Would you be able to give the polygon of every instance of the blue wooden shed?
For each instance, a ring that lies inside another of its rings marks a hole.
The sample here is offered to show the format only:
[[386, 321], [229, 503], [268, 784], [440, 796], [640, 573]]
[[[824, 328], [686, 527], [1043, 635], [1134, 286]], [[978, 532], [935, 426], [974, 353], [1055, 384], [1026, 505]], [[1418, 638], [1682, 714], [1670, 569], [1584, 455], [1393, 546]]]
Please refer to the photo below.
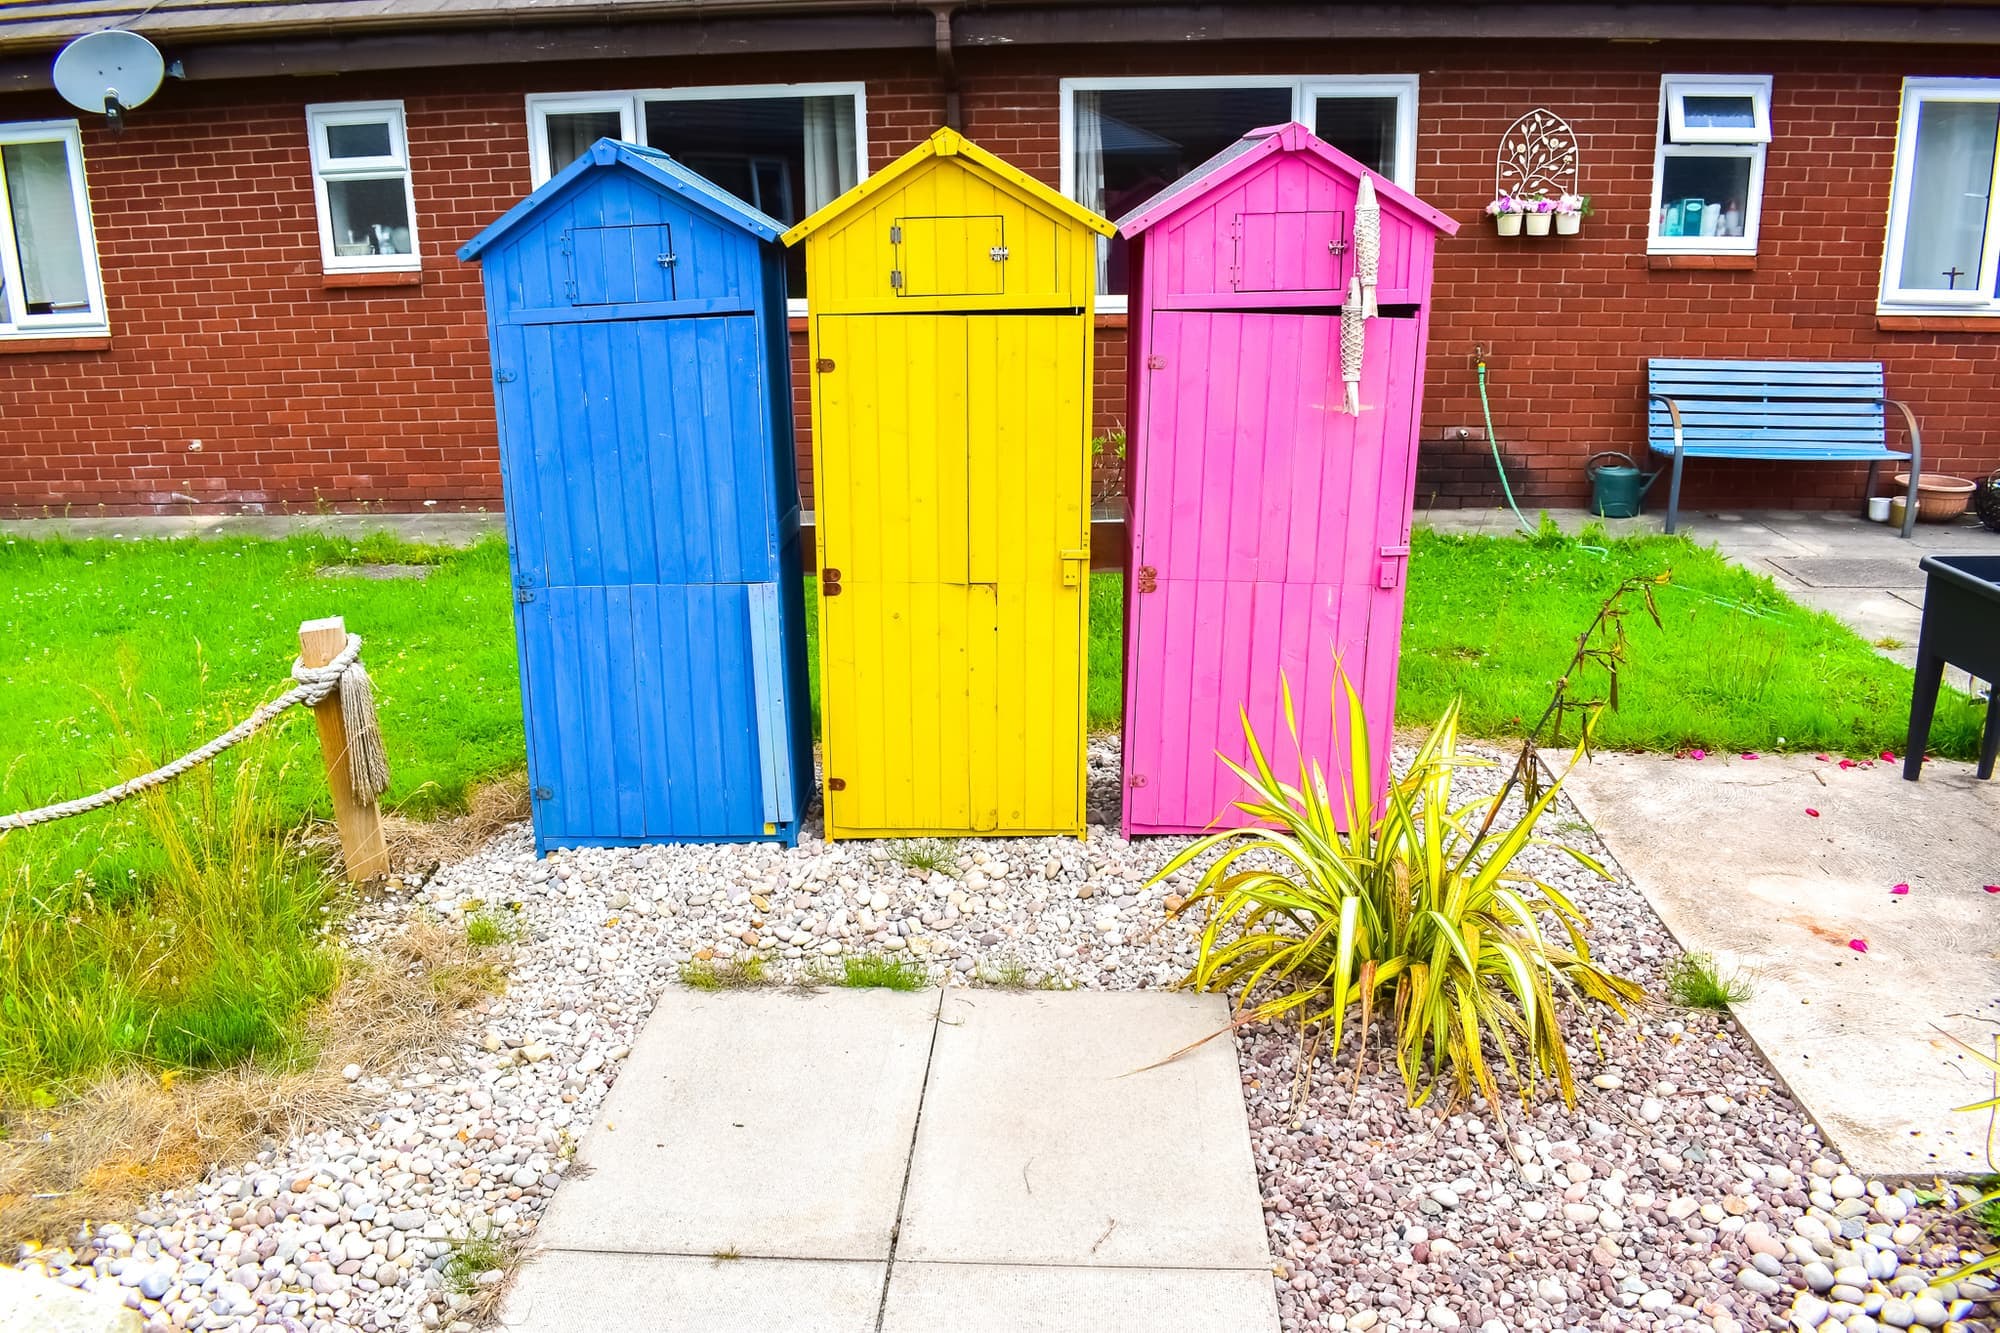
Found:
[[459, 258], [482, 264], [491, 344], [537, 852], [568, 846], [796, 839], [813, 773], [781, 225], [658, 152], [605, 138], [465, 246]]

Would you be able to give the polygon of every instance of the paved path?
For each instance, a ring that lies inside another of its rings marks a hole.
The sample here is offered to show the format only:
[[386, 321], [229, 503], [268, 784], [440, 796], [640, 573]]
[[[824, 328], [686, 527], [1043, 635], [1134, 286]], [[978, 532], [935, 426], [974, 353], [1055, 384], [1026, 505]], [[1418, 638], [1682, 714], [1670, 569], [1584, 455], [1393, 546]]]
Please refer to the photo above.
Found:
[[660, 1002], [536, 1235], [536, 1248], [507, 1300], [502, 1327], [546, 1333], [658, 1330], [823, 1330], [827, 1333], [1082, 1329], [1160, 1333], [1277, 1328], [1275, 1293], [1233, 1044], [1224, 1037], [1158, 1069], [1145, 1067], [1225, 1025], [1221, 998], [1133, 992], [744, 991], [709, 994], [673, 989]]
[[1752, 993], [1734, 1015], [1846, 1161], [1861, 1174], [1913, 1180], [1985, 1172], [1986, 1116], [1952, 1109], [1991, 1095], [1991, 1077], [1943, 1032], [1988, 1051], [2000, 1021], [2000, 898], [1983, 887], [2000, 882], [2000, 780], [1979, 782], [1968, 764], [1934, 760], [1917, 783], [1903, 782], [1898, 764], [1844, 768], [1803, 755], [1694, 761], [1661, 756], [1601, 754], [1574, 772], [1565, 789], [1685, 950], [1707, 953], [1748, 980]]

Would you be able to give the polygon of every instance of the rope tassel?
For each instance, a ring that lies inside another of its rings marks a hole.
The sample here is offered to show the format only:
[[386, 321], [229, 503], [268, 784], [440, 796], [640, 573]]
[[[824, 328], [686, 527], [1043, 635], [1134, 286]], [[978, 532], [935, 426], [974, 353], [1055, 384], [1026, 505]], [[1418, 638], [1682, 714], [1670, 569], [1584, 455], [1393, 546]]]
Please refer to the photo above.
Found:
[[362, 804], [372, 804], [388, 789], [389, 768], [378, 722], [371, 679], [358, 659], [343, 673], [338, 687], [344, 727], [349, 741], [349, 769], [355, 796]]

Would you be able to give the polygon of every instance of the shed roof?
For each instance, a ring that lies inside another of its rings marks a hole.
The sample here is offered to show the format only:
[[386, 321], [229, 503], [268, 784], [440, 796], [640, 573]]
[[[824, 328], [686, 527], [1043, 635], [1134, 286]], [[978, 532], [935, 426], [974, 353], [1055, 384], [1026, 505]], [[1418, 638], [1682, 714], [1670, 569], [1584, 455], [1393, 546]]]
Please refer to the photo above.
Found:
[[937, 158], [957, 158], [971, 169], [988, 176], [1036, 206], [1108, 237], [1117, 232], [1114, 224], [1016, 168], [949, 128], [941, 128], [889, 165], [831, 201], [784, 233], [784, 244], [792, 246], [854, 208], [855, 209]]
[[1378, 197], [1385, 205], [1396, 207], [1448, 235], [1456, 234], [1458, 223], [1448, 215], [1314, 135], [1298, 121], [1257, 128], [1232, 143], [1119, 220], [1118, 232], [1130, 239], [1197, 202], [1203, 196], [1250, 171], [1275, 154], [1283, 152], [1303, 153], [1318, 157], [1342, 174], [1357, 179], [1365, 175], [1373, 178]]
[[777, 242], [783, 233], [783, 224], [723, 190], [658, 150], [606, 137], [598, 140], [575, 160], [464, 245], [457, 254], [461, 261], [476, 261], [483, 251], [532, 217], [574, 181], [586, 174], [618, 166], [632, 170], [725, 222], [754, 234], [760, 241]]

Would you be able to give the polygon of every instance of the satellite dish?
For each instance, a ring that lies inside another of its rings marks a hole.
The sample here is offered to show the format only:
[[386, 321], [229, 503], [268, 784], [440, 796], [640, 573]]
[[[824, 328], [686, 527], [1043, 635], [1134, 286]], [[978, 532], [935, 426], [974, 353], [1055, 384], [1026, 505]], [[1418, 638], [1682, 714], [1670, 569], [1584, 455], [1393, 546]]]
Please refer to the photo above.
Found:
[[124, 111], [142, 104], [157, 92], [166, 71], [162, 55], [150, 40], [128, 30], [108, 29], [77, 37], [59, 52], [53, 66], [53, 82], [61, 97], [81, 110], [105, 114], [114, 133], [121, 129]]

